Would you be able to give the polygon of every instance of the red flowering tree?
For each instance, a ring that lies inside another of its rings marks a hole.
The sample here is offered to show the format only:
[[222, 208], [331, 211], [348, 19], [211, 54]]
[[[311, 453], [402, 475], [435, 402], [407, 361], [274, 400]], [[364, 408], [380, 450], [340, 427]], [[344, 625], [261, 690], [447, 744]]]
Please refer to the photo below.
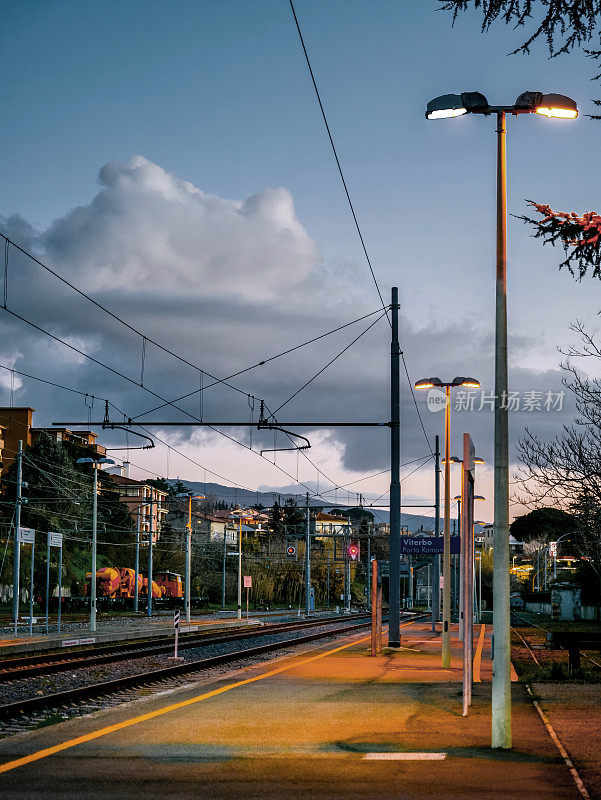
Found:
[[596, 212], [589, 211], [580, 216], [573, 212], [556, 212], [548, 205], [527, 201], [543, 218], [535, 219], [525, 216], [519, 217], [533, 226], [535, 230], [534, 237], [543, 239], [543, 244], [561, 244], [567, 257], [560, 265], [560, 269], [566, 267], [577, 280], [581, 280], [592, 267], [592, 277], [601, 278], [601, 215]]

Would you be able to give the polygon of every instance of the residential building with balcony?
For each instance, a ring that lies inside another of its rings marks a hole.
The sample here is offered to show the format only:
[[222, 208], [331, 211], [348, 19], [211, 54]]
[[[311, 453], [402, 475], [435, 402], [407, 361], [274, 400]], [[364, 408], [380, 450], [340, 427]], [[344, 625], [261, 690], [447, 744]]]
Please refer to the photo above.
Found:
[[152, 533], [153, 542], [157, 542], [168, 511], [166, 501], [168, 493], [146, 483], [125, 476], [110, 474], [110, 478], [119, 494], [119, 498], [128, 508], [137, 528], [142, 533]]

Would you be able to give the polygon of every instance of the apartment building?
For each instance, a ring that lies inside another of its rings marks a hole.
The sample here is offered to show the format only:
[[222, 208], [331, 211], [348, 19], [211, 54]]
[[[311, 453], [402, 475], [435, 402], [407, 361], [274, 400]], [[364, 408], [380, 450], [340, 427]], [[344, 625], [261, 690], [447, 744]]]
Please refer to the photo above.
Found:
[[109, 476], [112, 480], [122, 502], [127, 506], [141, 533], [148, 533], [152, 532], [153, 542], [157, 542], [168, 511], [166, 504], [168, 493], [148, 484], [143, 481], [135, 480], [124, 476], [111, 474]]

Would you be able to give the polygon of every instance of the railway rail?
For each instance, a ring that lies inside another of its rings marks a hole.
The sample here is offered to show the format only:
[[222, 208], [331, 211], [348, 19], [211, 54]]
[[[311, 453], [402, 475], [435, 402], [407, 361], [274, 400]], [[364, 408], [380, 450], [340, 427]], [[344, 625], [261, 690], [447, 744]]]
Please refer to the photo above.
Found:
[[[539, 643], [528, 642], [526, 637], [524, 636], [512, 625], [511, 629], [515, 634], [523, 643], [534, 662], [537, 666], [541, 666], [540, 662], [533, 650], [533, 647], [540, 647]], [[549, 631], [545, 628], [521, 617], [516, 614], [512, 614], [511, 617], [520, 621], [520, 624], [529, 627], [539, 630], [545, 635], [545, 640]], [[601, 669], [601, 663], [592, 657], [583, 650], [580, 650], [580, 655], [596, 667]]]
[[[28, 656], [0, 659], [0, 683], [21, 678], [50, 674], [86, 666], [96, 666], [115, 661], [170, 653], [173, 649], [173, 633], [157, 639], [123, 642], [75, 651], [34, 654]], [[190, 633], [180, 634], [178, 648], [181, 650], [241, 640], [312, 627], [318, 627], [346, 621], [364, 619], [367, 615], [356, 615], [330, 617], [325, 619], [307, 621], [269, 624], [249, 630], [227, 631], [215, 633]]]
[[[153, 689], [158, 690], [175, 678], [205, 672], [212, 668], [235, 662], [247, 662], [265, 654], [311, 642], [327, 637], [358, 632], [371, 624], [370, 619], [358, 622], [355, 615], [353, 624], [306, 634], [300, 636], [257, 644], [251, 647], [174, 664], [164, 667], [87, 685], [70, 688], [60, 692], [30, 697], [0, 706], [0, 721], [8, 723], [8, 733], [12, 732], [11, 720], [17, 723], [25, 717], [33, 717], [34, 723], [55, 711], [58, 716], [78, 712], [78, 704], [95, 701], [94, 708], [85, 707], [83, 713], [132, 698], [128, 691], [135, 690], [147, 692]], [[340, 620], [310, 622], [304, 627], [320, 627]], [[262, 629], [264, 635], [278, 633], [272, 629]], [[260, 631], [252, 631], [253, 636], [261, 635]]]

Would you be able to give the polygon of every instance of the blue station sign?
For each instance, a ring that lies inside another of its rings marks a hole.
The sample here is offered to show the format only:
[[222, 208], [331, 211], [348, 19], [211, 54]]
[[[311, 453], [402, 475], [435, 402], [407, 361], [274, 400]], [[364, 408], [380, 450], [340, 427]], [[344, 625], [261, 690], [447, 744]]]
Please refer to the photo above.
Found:
[[[411, 554], [442, 554], [444, 540], [443, 536], [438, 537], [416, 534], [412, 536], [400, 536], [400, 553], [404, 555]], [[460, 554], [460, 536], [450, 536], [451, 550], [451, 554]]]

